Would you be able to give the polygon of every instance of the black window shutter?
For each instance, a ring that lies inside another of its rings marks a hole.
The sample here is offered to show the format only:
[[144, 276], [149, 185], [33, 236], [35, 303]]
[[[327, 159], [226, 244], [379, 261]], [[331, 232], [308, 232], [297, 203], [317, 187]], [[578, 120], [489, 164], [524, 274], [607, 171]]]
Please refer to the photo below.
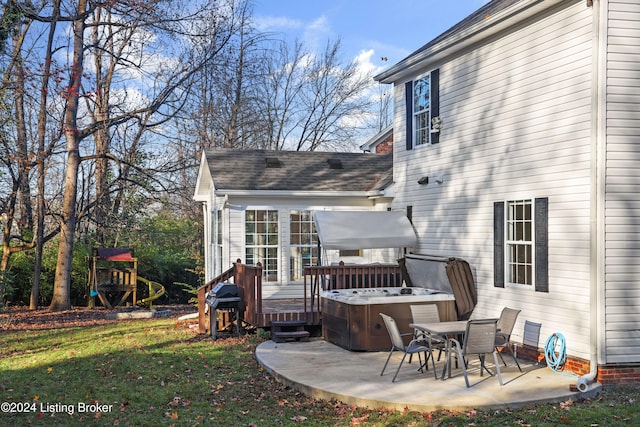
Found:
[[[434, 118], [440, 116], [439, 105], [439, 69], [434, 69], [436, 70], [431, 71], [430, 80], [430, 88], [431, 110], [431, 118]], [[431, 143], [435, 144], [439, 143], [440, 132], [431, 133]]]
[[535, 233], [535, 290], [538, 292], [549, 292], [548, 273], [548, 198], [536, 198], [534, 207]]
[[406, 111], [406, 149], [410, 151], [413, 147], [412, 136], [413, 138], [413, 83], [414, 82], [410, 81], [405, 84]]
[[504, 242], [504, 202], [494, 202], [494, 226], [493, 224], [494, 232], [494, 287], [498, 287], [505, 288], [504, 277]]

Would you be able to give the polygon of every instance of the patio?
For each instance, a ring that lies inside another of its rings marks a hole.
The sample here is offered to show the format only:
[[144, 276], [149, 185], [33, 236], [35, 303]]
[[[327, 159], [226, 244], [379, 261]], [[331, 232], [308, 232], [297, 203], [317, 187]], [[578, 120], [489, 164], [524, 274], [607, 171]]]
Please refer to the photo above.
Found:
[[[310, 396], [326, 400], [338, 400], [343, 402], [373, 409], [382, 407], [399, 410], [409, 409], [424, 412], [441, 409], [458, 410], [497, 408], [514, 408], [536, 403], [562, 402], [570, 399], [577, 400], [593, 396], [601, 390], [598, 385], [583, 393], [571, 391], [569, 386], [576, 383], [576, 376], [554, 372], [545, 366], [537, 365], [530, 361], [520, 360], [522, 373], [507, 359], [508, 367], [500, 366], [505, 386], [500, 386], [496, 376], [479, 376], [477, 359], [471, 361], [468, 372], [472, 387], [467, 388], [460, 369], [454, 369], [451, 378], [445, 380], [435, 379], [432, 371], [421, 373], [417, 371], [418, 363], [416, 359], [410, 364], [405, 362], [395, 383], [390, 382], [402, 354], [396, 351], [384, 376], [379, 375], [389, 352], [354, 352], [343, 349], [319, 338], [314, 338], [307, 342], [278, 343], [267, 341], [259, 345], [256, 351], [257, 361], [276, 379]], [[436, 364], [439, 374], [445, 356]], [[487, 365], [493, 372], [493, 365], [489, 358]]]

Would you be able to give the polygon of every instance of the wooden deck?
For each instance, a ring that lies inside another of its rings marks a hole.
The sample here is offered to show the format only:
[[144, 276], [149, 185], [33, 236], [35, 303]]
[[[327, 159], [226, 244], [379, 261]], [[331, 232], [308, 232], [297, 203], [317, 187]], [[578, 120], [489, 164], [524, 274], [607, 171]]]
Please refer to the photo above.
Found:
[[[253, 326], [261, 328], [269, 328], [274, 321], [303, 321], [309, 326], [321, 326], [320, 299], [320, 292], [326, 289], [401, 286], [402, 280], [399, 266], [378, 264], [353, 266], [341, 264], [336, 266], [314, 266], [304, 268], [304, 298], [288, 299], [262, 299], [262, 268], [260, 264], [254, 266], [242, 264], [239, 259], [231, 268], [198, 289], [199, 333], [209, 333], [209, 314], [205, 312], [205, 299], [208, 292], [218, 283], [229, 281], [237, 285], [239, 295], [244, 305], [243, 320]], [[223, 319], [223, 327], [231, 316], [224, 314], [227, 320]]]
[[258, 322], [260, 327], [269, 327], [273, 321], [287, 321], [300, 320], [304, 321], [309, 325], [320, 325], [320, 319], [318, 315], [315, 322], [310, 312], [305, 311], [304, 298], [298, 299], [263, 299], [262, 304], [262, 312]]

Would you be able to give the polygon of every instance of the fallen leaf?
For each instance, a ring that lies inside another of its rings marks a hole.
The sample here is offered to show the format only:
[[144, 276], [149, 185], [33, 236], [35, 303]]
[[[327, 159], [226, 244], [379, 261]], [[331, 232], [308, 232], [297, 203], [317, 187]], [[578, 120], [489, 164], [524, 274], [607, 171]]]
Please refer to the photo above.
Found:
[[367, 414], [361, 417], [352, 417], [350, 423], [351, 426], [359, 425], [360, 424], [368, 419], [369, 415]]
[[302, 416], [298, 415], [295, 416], [290, 419], [293, 420], [295, 422], [299, 422], [307, 420], [307, 417]]
[[560, 403], [560, 407], [563, 409], [567, 409], [572, 406], [573, 406], [574, 402], [572, 399], [569, 399], [565, 401]]

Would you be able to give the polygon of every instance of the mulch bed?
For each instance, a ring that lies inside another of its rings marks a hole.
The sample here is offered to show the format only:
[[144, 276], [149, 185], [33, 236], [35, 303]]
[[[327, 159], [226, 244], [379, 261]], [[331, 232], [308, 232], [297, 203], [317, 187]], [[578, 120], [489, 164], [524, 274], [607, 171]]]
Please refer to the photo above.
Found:
[[[127, 320], [113, 318], [116, 313], [126, 313], [134, 311], [148, 311], [148, 309], [127, 307], [119, 307], [115, 309], [107, 309], [103, 307], [98, 307], [91, 309], [84, 307], [58, 312], [51, 312], [45, 307], [30, 311], [27, 307], [11, 307], [0, 311], [0, 330], [20, 330], [51, 329], [106, 324]], [[168, 310], [169, 314], [163, 317], [178, 318], [184, 315], [197, 312], [197, 308], [192, 305], [154, 305], [153, 309], [159, 312]]]

